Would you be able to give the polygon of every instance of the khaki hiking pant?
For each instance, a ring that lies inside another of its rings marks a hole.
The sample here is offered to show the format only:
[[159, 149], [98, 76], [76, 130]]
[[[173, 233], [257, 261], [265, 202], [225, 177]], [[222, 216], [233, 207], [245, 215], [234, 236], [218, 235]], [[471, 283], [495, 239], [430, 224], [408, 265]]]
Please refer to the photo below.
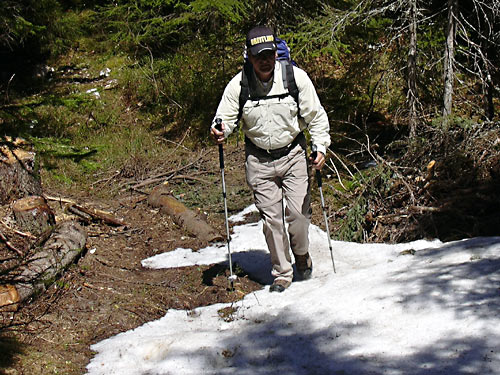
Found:
[[[247, 143], [246, 148], [246, 172], [247, 182], [253, 192], [256, 206], [263, 220], [263, 230], [269, 251], [271, 255], [272, 269], [272, 275], [276, 278], [292, 281], [293, 271], [289, 248], [295, 255], [305, 255], [309, 249], [309, 243], [308, 234], [311, 217], [309, 174], [308, 163], [305, 150], [298, 144], [286, 155], [278, 159], [274, 159], [264, 151], [258, 149]], [[283, 197], [285, 198], [286, 208], [283, 208]], [[285, 227], [285, 219], [288, 226], [288, 235]]]

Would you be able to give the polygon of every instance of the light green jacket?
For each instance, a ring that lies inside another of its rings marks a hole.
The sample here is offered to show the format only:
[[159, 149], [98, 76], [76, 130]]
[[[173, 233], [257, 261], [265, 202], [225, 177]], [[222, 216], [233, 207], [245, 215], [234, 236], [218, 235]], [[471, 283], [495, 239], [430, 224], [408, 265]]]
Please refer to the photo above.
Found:
[[[308, 128], [313, 145], [316, 145], [318, 151], [326, 155], [326, 149], [330, 145], [329, 124], [327, 115], [320, 102], [312, 82], [305, 71], [294, 66], [295, 79], [299, 92], [300, 119], [298, 115], [298, 106], [291, 95], [284, 98], [277, 98], [254, 100], [248, 100], [244, 106], [240, 125], [245, 135], [257, 146], [266, 150], [277, 149], [289, 145], [302, 130]], [[241, 71], [229, 82], [225, 89], [214, 118], [213, 127], [217, 118], [221, 118], [225, 128], [224, 132], [226, 137], [230, 135], [236, 127], [236, 123], [239, 110], [239, 96], [241, 89]], [[280, 62], [276, 62], [271, 88], [265, 86], [258, 80], [257, 96], [266, 96], [280, 95], [288, 91], [284, 88]]]

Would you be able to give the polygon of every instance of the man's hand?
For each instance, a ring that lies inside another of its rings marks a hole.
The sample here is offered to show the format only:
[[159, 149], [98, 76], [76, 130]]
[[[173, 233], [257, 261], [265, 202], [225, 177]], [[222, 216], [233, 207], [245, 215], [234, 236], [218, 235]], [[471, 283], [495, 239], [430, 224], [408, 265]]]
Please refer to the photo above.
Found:
[[225, 141], [224, 134], [223, 130], [224, 132], [225, 127], [223, 123], [221, 123], [220, 127], [221, 129], [219, 130], [214, 127], [211, 128], [211, 135], [214, 140], [217, 144], [221, 144]]
[[325, 156], [322, 152], [316, 152], [318, 151], [314, 152], [313, 152], [309, 158], [309, 159], [311, 162], [313, 168], [317, 170], [321, 170], [323, 167], [326, 161]]

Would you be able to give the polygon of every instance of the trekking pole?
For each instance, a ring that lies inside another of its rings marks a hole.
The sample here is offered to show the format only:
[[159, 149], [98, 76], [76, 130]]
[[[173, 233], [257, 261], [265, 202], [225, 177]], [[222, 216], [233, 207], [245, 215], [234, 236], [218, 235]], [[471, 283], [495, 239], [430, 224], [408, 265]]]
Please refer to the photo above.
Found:
[[[219, 157], [221, 173], [222, 188], [222, 192], [224, 204], [225, 222], [227, 237], [227, 244], [230, 274], [229, 278], [231, 290], [234, 290], [234, 282], [237, 278], [236, 275], [233, 275], [232, 263], [232, 259], [230, 247], [230, 243], [231, 239], [229, 229], [228, 219], [227, 202], [227, 198], [225, 182], [224, 169], [224, 160], [223, 145], [219, 143]], [[218, 131], [222, 131], [222, 120], [219, 118], [217, 118], [215, 127]]]
[[[334, 259], [332, 246], [331, 243], [329, 227], [324, 198], [322, 188], [322, 176], [320, 170], [316, 170], [316, 178], [320, 194], [321, 201], [321, 205], [323, 213], [328, 241], [329, 248], [331, 256], [333, 267], [334, 273], [336, 273], [335, 263]], [[317, 153], [313, 145], [313, 151], [311, 155], [313, 159], [313, 161], [316, 157]]]

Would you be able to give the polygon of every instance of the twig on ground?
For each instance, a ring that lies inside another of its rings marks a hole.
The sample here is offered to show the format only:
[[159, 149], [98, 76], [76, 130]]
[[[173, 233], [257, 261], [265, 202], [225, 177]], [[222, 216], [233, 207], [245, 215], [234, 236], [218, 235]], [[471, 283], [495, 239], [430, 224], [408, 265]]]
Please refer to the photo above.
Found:
[[101, 179], [91, 184], [91, 186], [94, 186], [100, 183], [107, 183], [111, 180], [118, 176], [121, 172], [122, 171], [118, 170], [111, 176], [107, 178]]
[[49, 196], [45, 194], [43, 194], [43, 196], [46, 200], [55, 201], [62, 203], [65, 203], [76, 204], [76, 202], [72, 200], [64, 198], [59, 197], [55, 197]]
[[[334, 162], [331, 159], [330, 161], [336, 174], [340, 184], [344, 189], [344, 190], [348, 190], [347, 189], [344, 185], [342, 181], [341, 177], [336, 167]], [[327, 168], [329, 168], [331, 170], [333, 169], [327, 164], [325, 164]]]
[[206, 184], [208, 184], [211, 182], [207, 180], [202, 178], [192, 176], [184, 175], [176, 175], [178, 176], [174, 176], [170, 179], [174, 180], [177, 179], [181, 179], [192, 180], [202, 182]]
[[24, 255], [22, 251], [18, 249], [13, 245], [9, 242], [8, 238], [0, 231], [0, 240], [2, 240], [4, 242], [8, 249], [9, 249], [16, 252], [19, 256], [23, 256]]
[[161, 173], [151, 177], [148, 179], [128, 187], [130, 189], [135, 190], [142, 187], [159, 182], [163, 182], [163, 181], [171, 179], [179, 172], [190, 167], [195, 164], [202, 159], [204, 155], [202, 153], [196, 160], [186, 165], [176, 169]]
[[77, 204], [73, 204], [72, 207], [79, 211], [80, 211], [90, 216], [95, 219], [97, 219], [106, 223], [118, 226], [128, 226], [122, 219], [114, 217], [111, 213], [104, 211], [92, 208], [88, 208]]
[[[407, 189], [410, 195], [411, 202], [414, 206], [416, 201], [415, 196], [413, 190], [404, 177], [398, 170], [397, 168], [392, 165], [379, 155], [377, 154], [375, 150], [371, 150], [368, 143], [367, 151], [372, 157], [373, 159], [378, 161], [382, 163], [391, 169], [398, 178], [400, 179]], [[367, 135], [368, 141], [369, 143], [369, 139]]]
[[329, 149], [328, 150], [343, 166], [353, 179], [354, 178], [355, 178], [353, 174], [347, 166], [340, 158], [336, 153]]
[[175, 153], [179, 147], [183, 147], [183, 148], [189, 151], [185, 146], [183, 146], [183, 143], [185, 139], [189, 133], [191, 129], [191, 127], [188, 127], [188, 128], [184, 134], [182, 138], [178, 143], [168, 140], [165, 141], [170, 142], [172, 143], [177, 145], [176, 146], [174, 150], [172, 150], [171, 154]]
[[29, 238], [31, 239], [35, 239], [38, 238], [30, 233], [22, 232], [11, 227], [6, 223], [4, 221], [0, 221], [4, 227], [17, 234], [23, 237]]

